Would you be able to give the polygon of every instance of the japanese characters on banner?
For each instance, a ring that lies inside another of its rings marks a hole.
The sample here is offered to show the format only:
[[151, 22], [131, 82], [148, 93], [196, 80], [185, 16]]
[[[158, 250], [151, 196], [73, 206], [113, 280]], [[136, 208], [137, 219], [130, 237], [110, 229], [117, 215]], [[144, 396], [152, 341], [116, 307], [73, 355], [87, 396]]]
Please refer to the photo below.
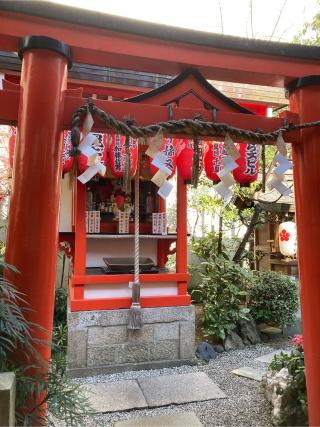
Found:
[[292, 257], [296, 256], [297, 250], [297, 237], [296, 224], [291, 221], [280, 223], [279, 228], [279, 248], [282, 255]]
[[[163, 141], [159, 151], [159, 153], [163, 153], [165, 156], [164, 160], [164, 164], [169, 170], [171, 172], [167, 179], [169, 179], [175, 174], [176, 168], [177, 154], [177, 150], [179, 142], [179, 140], [171, 138], [164, 138]], [[150, 159], [150, 170], [152, 174], [153, 175], [157, 173], [159, 169], [159, 168], [154, 165], [152, 159]]]
[[71, 132], [69, 131], [64, 131], [63, 134], [63, 145], [62, 166], [62, 170], [63, 174], [68, 173], [72, 168], [74, 161], [74, 157], [71, 156], [71, 151], [73, 147], [72, 145], [71, 136]]
[[207, 149], [204, 158], [204, 166], [207, 177], [215, 183], [218, 183], [220, 180], [218, 173], [222, 168], [222, 160], [226, 153], [225, 148], [223, 143], [211, 141], [207, 143]]
[[[178, 150], [178, 156], [176, 161], [177, 165], [177, 169], [179, 174], [183, 180], [189, 182], [192, 178], [193, 158], [194, 154], [193, 139], [181, 139]], [[205, 148], [201, 142], [199, 145], [199, 175], [202, 171], [203, 167], [203, 160]]]
[[240, 156], [236, 161], [238, 167], [233, 170], [233, 177], [239, 184], [244, 185], [248, 185], [253, 182], [257, 180], [259, 169], [259, 146], [256, 144], [251, 144], [239, 143], [238, 148]]
[[[125, 158], [126, 154], [125, 149], [125, 136], [114, 134], [111, 137], [111, 142], [109, 152], [109, 157], [110, 169], [113, 176], [118, 177], [123, 177], [124, 173], [125, 165]], [[137, 169], [138, 155], [138, 140], [131, 138], [129, 140], [130, 164], [130, 175], [133, 176], [135, 175]]]

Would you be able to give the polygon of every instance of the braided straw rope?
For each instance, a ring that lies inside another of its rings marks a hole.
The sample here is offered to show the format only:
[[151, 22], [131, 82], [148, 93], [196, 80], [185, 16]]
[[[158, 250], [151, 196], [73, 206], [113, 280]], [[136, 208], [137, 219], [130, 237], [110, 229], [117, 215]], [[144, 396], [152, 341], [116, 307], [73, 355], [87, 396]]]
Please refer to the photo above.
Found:
[[78, 108], [73, 114], [71, 128], [71, 138], [73, 146], [72, 155], [76, 157], [79, 153], [78, 146], [80, 142], [80, 132], [79, 127], [81, 118], [87, 111], [96, 116], [111, 129], [121, 134], [137, 138], [141, 138], [154, 136], [160, 129], [166, 134], [191, 135], [189, 136], [221, 137], [225, 137], [227, 133], [233, 138], [250, 142], [262, 144], [276, 140], [279, 134], [293, 130], [297, 130], [320, 126], [320, 120], [295, 125], [290, 123], [272, 132], [253, 131], [242, 129], [223, 123], [206, 122], [199, 118], [193, 119], [170, 120], [142, 127], [134, 126], [132, 122], [128, 124], [122, 121], [116, 119], [93, 104], [92, 100], [89, 99], [88, 103]]

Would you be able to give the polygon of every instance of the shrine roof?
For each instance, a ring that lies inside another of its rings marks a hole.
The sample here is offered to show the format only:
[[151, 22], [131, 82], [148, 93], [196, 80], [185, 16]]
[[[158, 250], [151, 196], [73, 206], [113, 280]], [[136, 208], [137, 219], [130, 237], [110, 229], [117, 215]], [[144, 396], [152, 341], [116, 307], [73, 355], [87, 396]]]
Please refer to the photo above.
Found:
[[296, 44], [279, 42], [272, 42], [263, 40], [243, 38], [234, 36], [224, 35], [177, 27], [108, 14], [84, 9], [67, 6], [44, 1], [30, 1], [2, 0], [0, 3], [0, 10], [14, 12], [58, 21], [62, 22], [111, 31], [119, 33], [123, 33], [164, 40], [204, 46], [226, 50], [239, 51], [255, 54], [260, 54], [284, 57], [316, 60], [320, 58], [320, 47], [300, 45]]

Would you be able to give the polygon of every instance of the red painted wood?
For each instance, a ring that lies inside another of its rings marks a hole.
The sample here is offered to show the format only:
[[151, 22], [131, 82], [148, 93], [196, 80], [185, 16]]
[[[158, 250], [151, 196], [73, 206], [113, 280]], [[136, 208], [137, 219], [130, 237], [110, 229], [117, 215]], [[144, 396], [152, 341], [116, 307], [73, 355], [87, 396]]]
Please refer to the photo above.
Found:
[[[122, 120], [124, 115], [128, 115], [135, 118], [137, 125], [144, 126], [161, 121], [166, 121], [168, 118], [168, 107], [153, 105], [133, 104], [125, 102], [116, 102], [101, 100], [94, 100], [97, 106], [110, 114], [117, 119]], [[239, 113], [233, 113], [217, 111], [217, 122], [222, 123], [227, 123], [233, 126], [246, 129], [254, 129], [259, 128], [266, 132], [276, 130], [282, 126], [283, 120], [279, 118], [270, 118]], [[16, 124], [18, 115], [19, 93], [11, 90], [2, 90], [0, 93], [0, 121], [4, 124]], [[87, 99], [71, 96], [66, 96], [63, 120], [63, 128], [67, 130], [70, 129], [70, 122], [73, 112], [82, 105], [86, 103]], [[200, 114], [206, 121], [212, 121], [212, 115], [210, 111], [197, 109], [183, 108], [174, 108], [174, 119], [193, 118], [195, 114]], [[300, 136], [299, 131], [291, 131], [284, 135], [286, 140], [292, 142], [300, 142]], [[92, 131], [101, 132], [110, 132], [105, 125], [95, 118], [95, 124]], [[293, 123], [297, 123], [298, 117], [294, 115], [289, 118]]]
[[[42, 327], [42, 331], [33, 328], [32, 336], [51, 342], [54, 296], [56, 281], [56, 262], [58, 239], [58, 229], [60, 198], [62, 143], [61, 123], [67, 74], [67, 60], [59, 54], [41, 49], [25, 51], [22, 68], [18, 131], [19, 135], [15, 150], [13, 185], [10, 208], [6, 252], [6, 262], [13, 265], [19, 270], [21, 274], [7, 273], [6, 277], [12, 281], [32, 309], [24, 315], [29, 319]], [[34, 344], [48, 365], [50, 359], [51, 347]], [[19, 95], [16, 91], [9, 95], [16, 100]], [[10, 103], [5, 106], [9, 111], [14, 105]]]
[[[94, 100], [95, 104], [100, 108], [119, 120], [123, 120], [124, 116], [135, 117], [135, 123], [139, 126], [144, 126], [161, 121], [168, 121], [168, 108], [165, 106], [138, 104], [123, 102], [115, 102], [103, 100]], [[258, 128], [266, 132], [273, 131], [283, 126], [283, 120], [279, 118], [272, 118], [241, 113], [234, 113], [222, 111], [218, 111], [216, 115], [216, 121], [219, 123], [228, 123], [229, 125], [245, 129], [254, 129]], [[174, 108], [174, 119], [194, 118], [195, 114], [200, 114], [204, 120], [212, 121], [212, 112], [204, 109], [178, 108]], [[64, 115], [64, 129], [70, 129], [70, 118], [75, 110], [88, 101], [85, 99], [66, 97]], [[285, 139], [291, 142], [299, 142], [300, 138], [298, 131], [292, 131], [285, 134]], [[93, 130], [97, 132], [107, 132], [107, 127], [96, 118]], [[0, 93], [0, 120], [1, 118], [1, 91]]]
[[183, 69], [191, 66], [199, 69], [205, 77], [218, 80], [275, 86], [282, 86], [299, 76], [317, 74], [319, 70], [318, 61], [267, 55], [260, 55], [237, 51], [224, 50], [200, 45], [163, 40], [155, 37], [151, 38], [92, 28], [85, 28], [81, 25], [74, 25], [62, 22], [9, 12], [0, 12], [0, 50], [17, 51], [19, 38], [28, 34], [43, 34], [63, 41], [71, 46], [75, 62], [86, 63], [128, 69], [142, 70], [169, 75], [176, 75]]
[[[76, 286], [86, 284], [103, 284], [126, 283], [133, 281], [133, 274], [107, 275], [78, 275], [74, 274], [72, 278], [72, 285]], [[157, 274], [140, 274], [140, 282], [145, 283], [170, 282], [181, 281], [187, 281], [190, 277], [188, 273], [161, 273]]]
[[176, 262], [176, 269], [177, 273], [187, 274], [187, 188], [182, 179], [178, 173], [177, 182], [177, 239]]
[[[319, 374], [320, 370], [320, 289], [319, 285], [320, 267], [320, 248], [319, 244], [320, 234], [320, 201], [317, 190], [320, 184], [319, 142], [320, 134], [319, 127], [315, 127], [301, 131], [302, 144], [293, 144], [294, 169], [294, 182], [296, 206], [296, 216], [298, 237], [299, 259], [299, 273], [301, 285], [301, 296], [302, 318], [308, 401], [309, 426], [320, 426], [320, 408], [319, 404], [320, 388]], [[320, 95], [320, 86], [309, 86], [297, 90], [290, 96], [290, 107], [292, 111], [300, 115], [301, 122], [318, 120], [320, 115], [319, 99]]]
[[79, 275], [84, 275], [86, 267], [86, 226], [85, 222], [86, 200], [86, 186], [78, 181], [76, 181], [75, 202], [75, 249], [74, 270], [74, 274]]
[[[115, 299], [106, 299], [84, 300], [80, 300], [72, 299], [70, 305], [71, 311], [85, 311], [104, 310], [121, 309], [126, 309], [130, 308], [132, 302], [131, 298], [119, 298]], [[141, 297], [141, 304], [142, 308], [162, 307], [183, 306], [187, 306], [191, 304], [191, 299], [189, 295], [181, 295], [176, 296], [168, 295], [169, 296], [153, 297]]]

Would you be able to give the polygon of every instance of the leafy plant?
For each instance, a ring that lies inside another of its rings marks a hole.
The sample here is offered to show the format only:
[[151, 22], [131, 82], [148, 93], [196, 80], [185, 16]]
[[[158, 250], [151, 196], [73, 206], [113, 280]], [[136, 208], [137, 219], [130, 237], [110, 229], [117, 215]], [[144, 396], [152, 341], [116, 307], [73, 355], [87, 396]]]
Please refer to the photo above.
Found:
[[67, 323], [67, 289], [61, 287], [56, 289], [55, 294], [54, 316], [54, 326], [66, 325]]
[[257, 278], [250, 290], [249, 301], [249, 305], [251, 313], [256, 322], [268, 322], [275, 323], [281, 326], [290, 325], [294, 321], [296, 312], [299, 306], [299, 298], [296, 283], [289, 277], [277, 272], [257, 272]]
[[228, 259], [224, 255], [217, 256], [213, 255], [210, 261], [203, 263], [206, 272], [202, 274], [202, 282], [197, 290], [192, 291], [192, 297], [196, 296], [203, 303], [204, 317], [205, 335], [209, 336], [213, 336], [219, 339], [224, 340], [229, 333], [236, 328], [237, 322], [241, 319], [245, 319], [250, 310], [246, 306], [248, 288], [252, 286], [253, 274]]
[[[25, 314], [31, 309], [26, 305], [23, 296], [0, 274], [0, 372], [14, 371], [16, 376], [16, 425], [30, 425], [49, 424], [54, 425], [53, 420], [40, 410], [42, 404], [47, 403], [49, 411], [60, 426], [62, 420], [69, 426], [78, 426], [85, 425], [84, 416], [90, 412], [90, 406], [80, 386], [75, 384], [65, 376], [66, 364], [65, 356], [66, 338], [66, 324], [61, 323], [56, 327], [54, 336], [56, 342], [49, 372], [45, 375], [44, 364], [34, 348], [35, 342], [32, 337], [31, 330], [40, 327], [26, 320]], [[15, 268], [1, 262], [0, 265], [2, 269], [10, 269], [18, 274]], [[19, 360], [18, 354], [32, 356], [32, 362], [28, 363], [28, 358], [24, 357]], [[66, 318], [59, 307], [60, 319]]]
[[282, 396], [282, 402], [280, 412], [280, 416], [279, 425], [287, 426], [290, 425], [297, 425], [301, 426], [308, 425], [306, 384], [304, 358], [303, 348], [299, 345], [295, 345], [294, 348], [290, 354], [284, 354], [276, 355], [270, 365], [269, 369], [274, 372], [280, 371], [283, 368], [287, 368], [290, 375], [290, 380], [285, 389], [281, 392]]

